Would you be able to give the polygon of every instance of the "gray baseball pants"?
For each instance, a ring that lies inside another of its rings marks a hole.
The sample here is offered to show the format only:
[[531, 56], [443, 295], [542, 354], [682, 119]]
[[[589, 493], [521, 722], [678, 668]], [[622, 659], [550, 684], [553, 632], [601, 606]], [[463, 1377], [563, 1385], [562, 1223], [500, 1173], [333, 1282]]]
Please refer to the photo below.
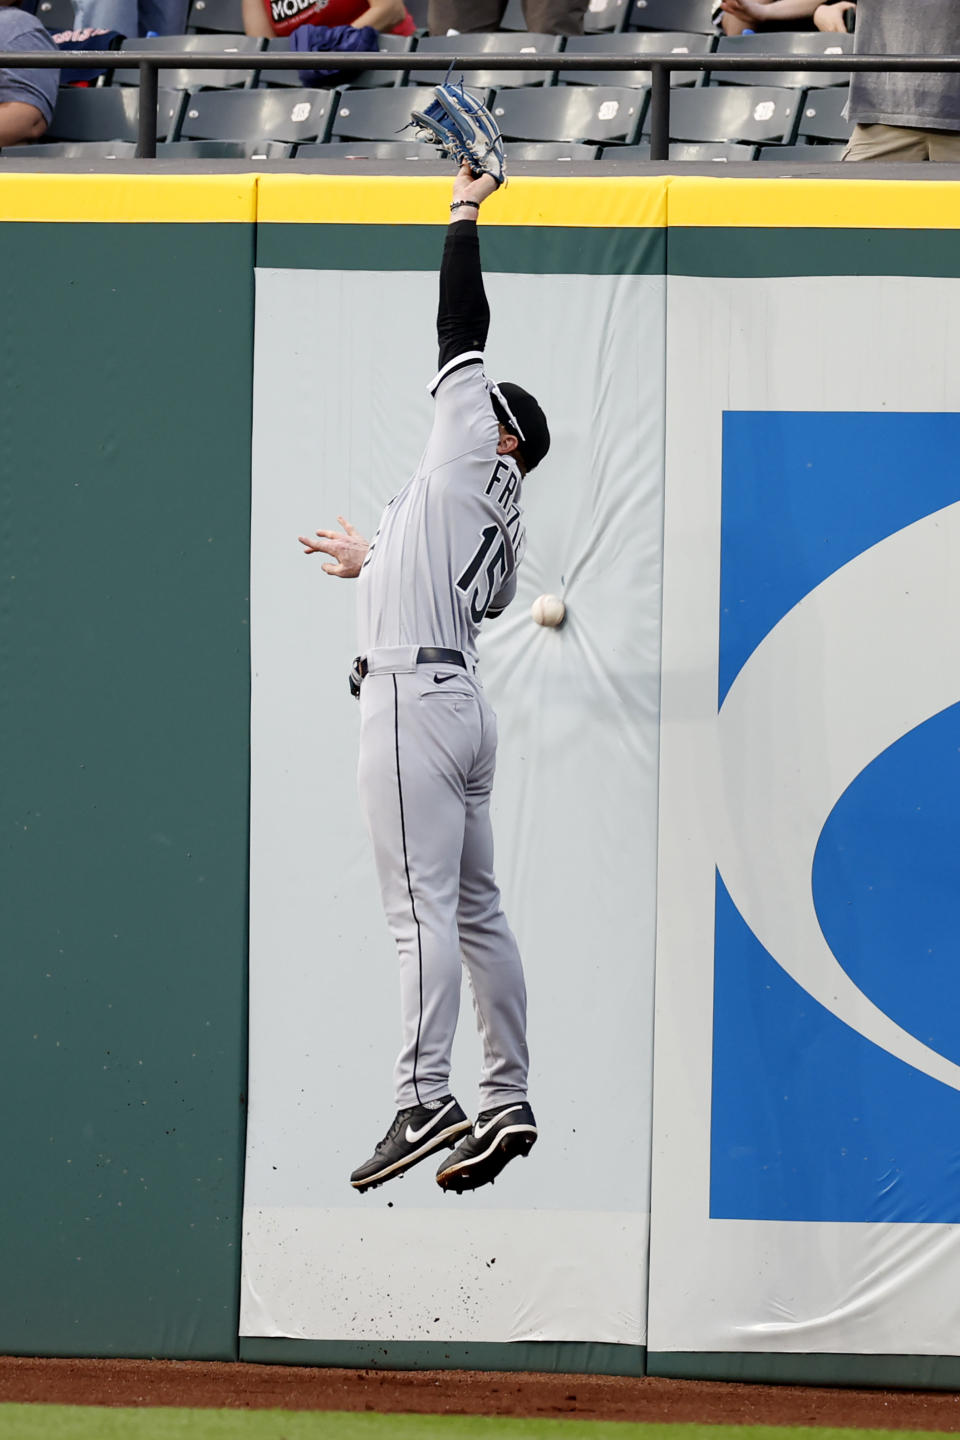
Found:
[[518, 946], [504, 915], [494, 875], [490, 800], [495, 768], [497, 733], [495, 716], [475, 676], [452, 665], [407, 663], [403, 668], [381, 669], [374, 651], [360, 692], [361, 724], [358, 789], [372, 839], [386, 920], [397, 944], [400, 964], [402, 1043], [394, 1074], [398, 1110], [449, 1094], [451, 1050], [459, 1012], [462, 963], [469, 974], [482, 1042], [481, 1111], [527, 1097], [526, 991]]

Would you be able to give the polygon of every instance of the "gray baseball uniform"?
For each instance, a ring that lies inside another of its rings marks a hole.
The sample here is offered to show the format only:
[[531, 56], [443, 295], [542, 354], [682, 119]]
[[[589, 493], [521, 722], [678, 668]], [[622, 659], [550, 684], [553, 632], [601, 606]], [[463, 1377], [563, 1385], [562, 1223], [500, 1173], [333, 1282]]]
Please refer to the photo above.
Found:
[[[481, 1111], [525, 1098], [527, 1081], [526, 996], [519, 950], [503, 912], [494, 874], [490, 804], [497, 744], [496, 717], [475, 674], [477, 631], [486, 614], [499, 612], [513, 597], [525, 536], [521, 507], [522, 474], [510, 455], [497, 455], [498, 425], [479, 347], [451, 354], [429, 387], [435, 399], [435, 418], [429, 441], [411, 480], [387, 506], [357, 583], [359, 644], [366, 671], [360, 691], [361, 727], [358, 779], [361, 801], [372, 837], [384, 909], [400, 958], [402, 1046], [394, 1071], [398, 1110], [448, 1095], [451, 1049], [459, 1011], [462, 962], [469, 974], [482, 1040]], [[465, 663], [417, 663], [422, 646], [461, 652]]]

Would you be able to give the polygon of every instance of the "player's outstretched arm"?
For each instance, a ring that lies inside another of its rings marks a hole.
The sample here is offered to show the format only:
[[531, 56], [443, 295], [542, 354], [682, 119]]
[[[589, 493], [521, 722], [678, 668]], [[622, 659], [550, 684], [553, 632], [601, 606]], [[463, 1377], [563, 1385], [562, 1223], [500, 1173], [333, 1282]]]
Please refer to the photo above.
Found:
[[484, 174], [475, 179], [466, 160], [454, 180], [451, 218], [445, 242], [440, 272], [440, 291], [437, 324], [440, 369], [462, 354], [483, 351], [489, 327], [490, 313], [484, 289], [476, 224], [481, 204], [498, 186], [491, 175]]
[[306, 554], [323, 553], [332, 557], [334, 563], [326, 562], [320, 567], [325, 573], [341, 578], [357, 578], [369, 549], [369, 542], [359, 534], [355, 527], [342, 516], [337, 516], [344, 533], [327, 530], [317, 530], [314, 538], [302, 535], [298, 538]]

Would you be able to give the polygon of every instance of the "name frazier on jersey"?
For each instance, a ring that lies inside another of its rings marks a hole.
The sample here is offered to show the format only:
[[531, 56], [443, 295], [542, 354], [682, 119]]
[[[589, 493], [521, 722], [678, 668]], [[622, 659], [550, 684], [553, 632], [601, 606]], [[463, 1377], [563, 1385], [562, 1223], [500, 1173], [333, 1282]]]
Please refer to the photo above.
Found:
[[[471, 618], [476, 625], [481, 623], [491, 602], [508, 574], [508, 539], [517, 565], [522, 556], [526, 533], [522, 525], [520, 508], [513, 498], [519, 486], [520, 476], [515, 464], [499, 458], [484, 492], [488, 496], [500, 485], [495, 502], [504, 512], [503, 526], [495, 523], [483, 528], [480, 543], [471, 560], [457, 581], [457, 588], [466, 594], [472, 590], [469, 606]], [[498, 537], [500, 542], [494, 551]]]

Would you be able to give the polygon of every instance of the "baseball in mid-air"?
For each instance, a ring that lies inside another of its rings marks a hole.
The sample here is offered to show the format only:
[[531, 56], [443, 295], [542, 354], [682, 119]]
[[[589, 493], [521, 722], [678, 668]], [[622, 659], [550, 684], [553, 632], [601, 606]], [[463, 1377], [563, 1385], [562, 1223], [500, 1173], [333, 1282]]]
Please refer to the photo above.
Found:
[[539, 625], [554, 628], [558, 627], [563, 623], [565, 616], [565, 604], [558, 596], [551, 594], [546, 594], [538, 597], [532, 604], [531, 613], [533, 620]]

